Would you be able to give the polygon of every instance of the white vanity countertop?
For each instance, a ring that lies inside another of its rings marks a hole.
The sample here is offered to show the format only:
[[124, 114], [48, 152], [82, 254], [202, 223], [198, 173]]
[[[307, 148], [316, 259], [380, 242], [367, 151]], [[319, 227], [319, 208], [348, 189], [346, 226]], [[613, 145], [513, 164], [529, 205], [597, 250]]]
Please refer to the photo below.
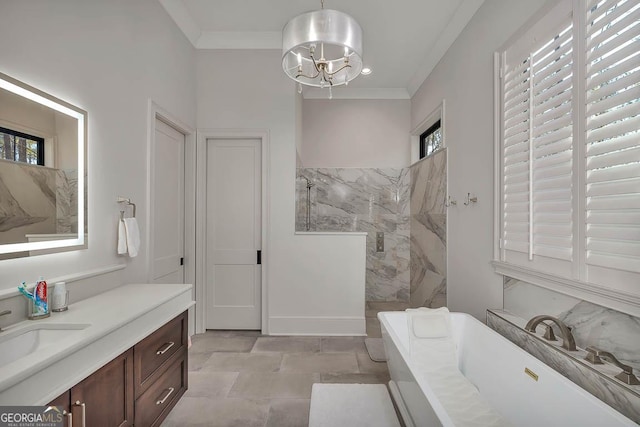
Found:
[[71, 305], [68, 311], [52, 314], [48, 318], [32, 321], [28, 320], [7, 328], [0, 334], [0, 338], [13, 330], [37, 324], [83, 324], [88, 326], [84, 329], [71, 331], [68, 337], [8, 364], [0, 367], [0, 405], [30, 405], [45, 404], [89, 375], [169, 321], [192, 306], [192, 284], [128, 284]]

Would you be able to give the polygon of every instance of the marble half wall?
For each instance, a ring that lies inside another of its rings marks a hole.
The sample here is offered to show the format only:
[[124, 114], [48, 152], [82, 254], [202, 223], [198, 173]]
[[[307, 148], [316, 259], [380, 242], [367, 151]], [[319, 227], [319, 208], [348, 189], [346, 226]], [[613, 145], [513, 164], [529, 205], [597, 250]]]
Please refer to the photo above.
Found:
[[[296, 186], [296, 231], [326, 231], [367, 232], [366, 301], [397, 301], [408, 302], [409, 298], [409, 170], [405, 168], [300, 168], [297, 173]], [[376, 235], [379, 231], [384, 233], [384, 251], [376, 252]]]
[[411, 166], [410, 172], [410, 304], [414, 307], [424, 306], [434, 308], [446, 306], [447, 300], [447, 287], [446, 283], [447, 275], [446, 212], [445, 201], [447, 185], [446, 174], [447, 155], [446, 150], [442, 150]]
[[589, 346], [595, 346], [612, 353], [624, 363], [632, 366], [640, 376], [640, 318], [569, 296], [522, 281], [504, 276], [504, 311], [528, 321], [533, 315], [546, 314], [557, 317], [571, 327], [577, 346], [584, 349]]

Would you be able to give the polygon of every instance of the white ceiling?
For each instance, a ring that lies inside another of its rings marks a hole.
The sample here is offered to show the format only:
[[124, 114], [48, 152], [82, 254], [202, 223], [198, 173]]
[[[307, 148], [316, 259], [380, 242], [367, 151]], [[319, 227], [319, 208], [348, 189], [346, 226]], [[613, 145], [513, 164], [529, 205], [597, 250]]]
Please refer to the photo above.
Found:
[[[373, 69], [372, 75], [358, 77], [347, 87], [341, 87], [334, 91], [334, 98], [366, 98], [407, 99], [413, 95], [469, 21], [484, 0], [396, 0], [389, 2], [366, 0], [325, 0], [325, 8], [343, 11], [354, 17], [362, 25], [364, 36], [364, 66]], [[320, 8], [320, 0], [158, 0], [197, 49], [281, 49], [281, 31], [288, 20], [301, 13]], [[319, 89], [309, 90], [305, 89], [305, 98], [326, 98], [326, 94]]]

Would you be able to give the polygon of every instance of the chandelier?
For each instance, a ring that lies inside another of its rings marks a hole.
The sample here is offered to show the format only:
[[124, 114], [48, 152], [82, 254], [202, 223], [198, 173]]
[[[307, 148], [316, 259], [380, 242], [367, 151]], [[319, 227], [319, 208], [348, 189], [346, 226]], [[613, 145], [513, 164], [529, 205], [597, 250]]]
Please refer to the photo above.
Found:
[[346, 85], [360, 74], [362, 69], [362, 29], [355, 19], [345, 13], [336, 10], [324, 9], [324, 1], [321, 0], [321, 9], [299, 15], [293, 18], [285, 25], [282, 36], [283, 48], [282, 65], [286, 74], [298, 83], [298, 92], [302, 92], [302, 85], [324, 88], [329, 87], [329, 98], [333, 97], [331, 90], [332, 86]]

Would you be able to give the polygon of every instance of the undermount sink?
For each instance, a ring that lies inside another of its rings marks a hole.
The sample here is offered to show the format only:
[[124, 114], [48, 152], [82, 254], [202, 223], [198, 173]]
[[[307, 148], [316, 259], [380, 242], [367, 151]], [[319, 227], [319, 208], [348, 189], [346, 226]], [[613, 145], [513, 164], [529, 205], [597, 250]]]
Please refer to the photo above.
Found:
[[61, 340], [71, 336], [90, 326], [90, 324], [76, 324], [36, 323], [11, 329], [0, 334], [0, 366], [4, 366], [41, 349], [57, 343]]

